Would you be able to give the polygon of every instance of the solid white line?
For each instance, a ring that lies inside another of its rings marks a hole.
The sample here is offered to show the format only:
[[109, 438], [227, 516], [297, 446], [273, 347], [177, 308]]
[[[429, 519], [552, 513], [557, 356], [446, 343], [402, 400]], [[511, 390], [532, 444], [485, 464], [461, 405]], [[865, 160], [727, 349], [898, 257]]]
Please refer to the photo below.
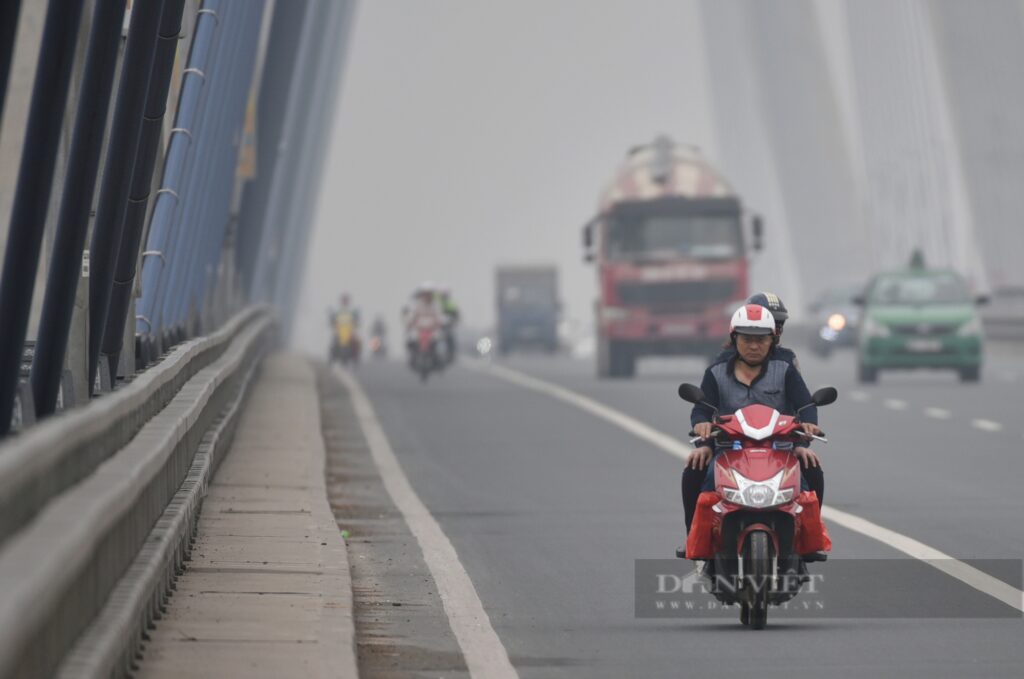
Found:
[[[880, 526], [858, 516], [826, 506], [822, 508], [822, 516], [850, 530], [874, 539], [923, 562], [1024, 613], [1024, 592], [942, 552], [904, 535]], [[465, 365], [527, 388], [547, 394], [617, 425], [675, 457], [685, 460], [691, 449], [679, 440], [661, 432], [638, 420], [573, 391], [498, 365], [464, 361]]]
[[929, 565], [1018, 610], [1024, 612], [1024, 592], [992, 576], [923, 543], [852, 514], [826, 506], [822, 508], [822, 516], [846, 528], [883, 542], [911, 557], [921, 560]]
[[906, 401], [898, 399], [886, 399], [884, 402], [885, 407], [889, 408], [893, 410], [901, 411], [906, 409], [907, 405]]
[[925, 415], [932, 418], [937, 419], [949, 419], [951, 415], [950, 411], [941, 408], [929, 407], [924, 410]]
[[996, 432], [1000, 431], [1004, 428], [1001, 423], [985, 419], [974, 419], [971, 423], [972, 426], [980, 430], [991, 432]]
[[419, 544], [426, 564], [437, 586], [439, 595], [453, 632], [464, 656], [471, 677], [482, 678], [517, 679], [518, 675], [480, 600], [476, 590], [449, 539], [413, 489], [399, 463], [363, 389], [350, 373], [335, 366], [335, 372], [349, 391], [358, 418], [385, 487]]

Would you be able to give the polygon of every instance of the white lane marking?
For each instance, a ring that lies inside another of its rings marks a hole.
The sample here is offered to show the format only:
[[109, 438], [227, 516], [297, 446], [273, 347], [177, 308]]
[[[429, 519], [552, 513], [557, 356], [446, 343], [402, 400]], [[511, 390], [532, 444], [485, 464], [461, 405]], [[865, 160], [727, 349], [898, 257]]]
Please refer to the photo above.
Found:
[[951, 417], [950, 411], [941, 408], [929, 407], [924, 410], [925, 415], [931, 418], [945, 420]]
[[978, 418], [971, 421], [972, 426], [980, 430], [991, 432], [996, 432], [1000, 431], [1004, 428], [1001, 423], [990, 420]]
[[866, 392], [858, 390], [850, 391], [850, 396], [852, 400], [859, 402], [864, 402], [868, 401], [870, 397]]
[[426, 564], [437, 586], [439, 595], [453, 632], [462, 651], [471, 677], [482, 679], [518, 679], [518, 675], [509, 658], [507, 651], [495, 631], [474, 586], [449, 539], [411, 486], [376, 416], [371, 403], [359, 383], [347, 372], [335, 366], [335, 372], [349, 391], [357, 415], [386, 489], [418, 542]]
[[886, 399], [884, 402], [885, 407], [894, 410], [901, 411], [907, 409], [907, 402], [899, 399]]
[[[1015, 588], [965, 563], [909, 537], [878, 525], [855, 515], [826, 506], [821, 509], [823, 517], [853, 531], [886, 544], [901, 552], [919, 560], [1024, 613], [1024, 591]], [[663, 433], [636, 419], [570, 390], [501, 366], [466, 361], [464, 365], [536, 391], [545, 393], [620, 426], [640, 438], [684, 461], [692, 449], [677, 439]]]
[[822, 516], [848, 529], [876, 539], [953, 577], [1019, 611], [1024, 612], [1024, 592], [998, 579], [923, 543], [852, 514], [830, 507], [822, 507]]

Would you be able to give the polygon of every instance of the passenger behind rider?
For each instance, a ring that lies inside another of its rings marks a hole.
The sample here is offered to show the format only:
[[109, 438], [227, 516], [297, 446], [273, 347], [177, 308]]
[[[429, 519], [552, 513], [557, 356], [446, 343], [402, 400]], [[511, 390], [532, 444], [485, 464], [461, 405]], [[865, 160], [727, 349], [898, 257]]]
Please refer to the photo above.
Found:
[[[720, 413], [729, 414], [747, 405], [758, 404], [768, 405], [785, 414], [794, 414], [799, 407], [810, 403], [811, 395], [793, 360], [786, 360], [777, 350], [776, 322], [770, 311], [761, 305], [749, 304], [735, 311], [730, 326], [730, 350], [722, 353], [705, 372], [701, 387], [707, 403], [718, 408]], [[709, 465], [715, 451], [705, 444], [697, 448], [690, 454], [682, 481], [683, 501], [688, 534], [701, 489], [713, 490], [713, 467]], [[708, 439], [714, 427], [712, 420], [714, 411], [706, 405], [696, 404], [691, 412], [691, 422], [695, 434]], [[814, 451], [798, 445], [793, 451], [801, 461], [802, 469], [817, 468], [820, 463]], [[817, 409], [813, 406], [802, 411], [803, 430], [810, 434], [821, 434], [817, 424]]]
[[445, 356], [448, 362], [454, 361], [456, 350], [456, 340], [455, 329], [460, 317], [460, 310], [452, 295], [450, 287], [444, 286], [438, 291], [438, 301], [441, 313], [443, 314], [444, 324]]

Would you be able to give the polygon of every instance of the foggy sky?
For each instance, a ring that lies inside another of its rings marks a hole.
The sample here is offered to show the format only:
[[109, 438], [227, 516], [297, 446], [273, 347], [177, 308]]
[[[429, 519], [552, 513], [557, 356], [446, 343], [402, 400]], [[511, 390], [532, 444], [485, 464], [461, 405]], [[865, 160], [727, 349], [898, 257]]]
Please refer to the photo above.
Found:
[[593, 269], [581, 261], [580, 228], [596, 212], [597, 198], [629, 147], [663, 133], [698, 146], [715, 158], [696, 1], [628, 0], [488, 1], [440, 0], [373, 0], [359, 3], [321, 195], [296, 331], [299, 346], [322, 354], [326, 342], [325, 311], [343, 290], [351, 292], [367, 321], [380, 312], [397, 338], [399, 308], [417, 282], [427, 279], [451, 285], [468, 327], [488, 327], [493, 321], [493, 271], [498, 263], [556, 263], [567, 317], [591, 324], [596, 281]]

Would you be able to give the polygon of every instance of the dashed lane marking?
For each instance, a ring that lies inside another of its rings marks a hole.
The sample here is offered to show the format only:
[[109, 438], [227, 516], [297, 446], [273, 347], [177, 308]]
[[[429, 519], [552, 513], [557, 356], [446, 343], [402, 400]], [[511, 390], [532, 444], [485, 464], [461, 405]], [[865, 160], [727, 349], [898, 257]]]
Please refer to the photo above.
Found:
[[[1024, 592], [969, 565], [923, 543], [852, 514], [826, 506], [821, 510], [823, 517], [850, 530], [884, 543], [909, 556], [917, 559], [1018, 610], [1024, 612]], [[628, 415], [568, 389], [502, 366], [475, 361], [465, 361], [464, 365], [520, 386], [551, 396], [614, 424], [673, 456], [685, 461], [691, 449], [688, 445]]]
[[859, 402], [864, 402], [868, 401], [870, 397], [866, 392], [858, 390], [850, 391], [850, 396], [852, 400]]
[[1002, 430], [1003, 426], [1001, 423], [990, 420], [980, 418], [971, 420], [971, 425], [975, 428], [983, 431], [992, 432], [998, 432]]
[[934, 419], [938, 419], [942, 420], [949, 419], [951, 415], [950, 411], [945, 409], [933, 407], [929, 407], [924, 410], [925, 415]]
[[893, 410], [900, 411], [907, 409], [907, 402], [903, 400], [897, 399], [886, 399], [884, 402], [885, 407]]

